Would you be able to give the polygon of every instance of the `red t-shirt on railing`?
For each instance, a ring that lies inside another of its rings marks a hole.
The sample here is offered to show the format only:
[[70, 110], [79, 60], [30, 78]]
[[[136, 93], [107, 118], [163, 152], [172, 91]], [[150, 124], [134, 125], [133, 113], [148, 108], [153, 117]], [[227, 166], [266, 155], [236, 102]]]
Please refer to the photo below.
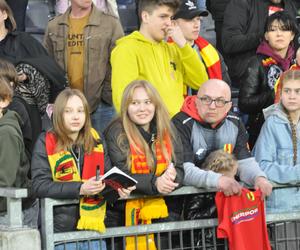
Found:
[[243, 188], [241, 196], [232, 196], [226, 197], [222, 192], [217, 192], [215, 199], [217, 208], [219, 225], [217, 229], [217, 238], [228, 238], [229, 242], [229, 250], [271, 250], [267, 232], [265, 217], [264, 202], [261, 198], [261, 191], [259, 190], [253, 192]]

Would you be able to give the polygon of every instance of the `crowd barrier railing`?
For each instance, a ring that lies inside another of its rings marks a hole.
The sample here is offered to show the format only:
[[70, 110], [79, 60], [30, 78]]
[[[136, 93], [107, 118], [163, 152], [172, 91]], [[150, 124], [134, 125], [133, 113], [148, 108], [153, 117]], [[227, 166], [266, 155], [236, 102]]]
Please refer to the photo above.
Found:
[[[158, 244], [158, 249], [161, 249], [160, 244], [163, 235], [167, 235], [167, 239], [168, 249], [217, 249], [219, 243], [225, 247], [222, 249], [228, 249], [227, 241], [220, 243], [216, 240], [215, 230], [209, 230], [217, 228], [218, 223], [217, 219], [206, 219], [198, 220], [169, 222], [135, 226], [129, 227], [121, 227], [107, 228], [106, 232], [102, 234], [92, 231], [77, 231], [62, 233], [54, 233], [53, 208], [56, 206], [71, 204], [78, 204], [78, 200], [60, 200], [45, 198], [41, 200], [41, 232], [43, 249], [48, 250], [53, 250], [56, 244], [71, 242], [76, 242], [98, 240], [109, 240], [111, 244], [109, 249], [118, 249], [113, 246], [117, 243], [117, 238], [121, 239], [121, 244], [125, 247], [125, 236], [134, 236], [136, 240], [138, 235], [146, 235], [147, 238], [154, 233]], [[13, 228], [18, 228], [22, 227], [22, 212], [21, 199], [27, 197], [27, 189], [5, 188], [0, 188], [0, 197], [6, 197], [7, 201], [8, 227]], [[300, 212], [290, 212], [292, 213], [269, 214], [266, 216], [268, 224], [274, 224], [279, 223], [286, 224], [289, 222], [295, 222], [295, 231], [300, 230]], [[272, 244], [277, 250], [276, 246], [280, 244], [288, 245], [287, 241], [294, 241], [296, 245], [300, 246], [300, 239], [296, 236], [290, 236], [288, 226], [284, 226], [283, 236], [272, 238]], [[200, 189], [188, 186], [184, 186], [168, 195], [174, 196], [214, 192], [216, 189]], [[210, 247], [205, 248], [207, 244], [206, 234], [213, 234]], [[198, 248], [196, 240], [200, 236], [200, 243], [202, 248]], [[128, 199], [140, 198], [145, 196], [132, 196]], [[188, 248], [185, 241], [188, 237], [189, 241]], [[283, 186], [275, 185], [275, 188], [284, 188]]]
[[[125, 236], [133, 236], [137, 239], [137, 235], [145, 235], [149, 238], [152, 233], [155, 234], [158, 242], [163, 234], [167, 234], [168, 238], [168, 248], [163, 249], [217, 249], [218, 245], [219, 244], [215, 234], [215, 230], [207, 231], [210, 228], [216, 228], [218, 224], [217, 219], [207, 219], [158, 223], [147, 225], [142, 225], [127, 227], [123, 227], [107, 228], [106, 232], [102, 234], [92, 231], [78, 231], [63, 233], [55, 233], [53, 229], [53, 207], [68, 204], [77, 204], [79, 200], [58, 200], [47, 198], [41, 200], [42, 220], [42, 231], [43, 249], [48, 250], [52, 250], [57, 243], [76, 242], [98, 240], [110, 239], [112, 242], [109, 249], [115, 249], [114, 245], [117, 238], [122, 238], [121, 245], [125, 246]], [[272, 223], [294, 221], [300, 221], [300, 215], [299, 211], [294, 213], [267, 214], [267, 223]], [[200, 189], [189, 186], [185, 186], [169, 194], [169, 195], [173, 196], [195, 194], [202, 193], [215, 192], [215, 189]], [[208, 243], [205, 235], [213, 233], [211, 248], [204, 246]], [[203, 248], [197, 248], [196, 243], [196, 232], [200, 236], [201, 246]], [[288, 239], [287, 234], [284, 239], [274, 239], [276, 244]], [[225, 247], [222, 249], [228, 249], [227, 241], [220, 243]], [[140, 198], [145, 196], [132, 196], [128, 199]], [[294, 240], [300, 243], [299, 239], [289, 238], [289, 240]], [[188, 244], [185, 243], [186, 238], [190, 239]], [[279, 188], [283, 188], [283, 186], [277, 186]], [[174, 241], [176, 242], [176, 246], [174, 245]], [[160, 249], [160, 245], [156, 248]]]

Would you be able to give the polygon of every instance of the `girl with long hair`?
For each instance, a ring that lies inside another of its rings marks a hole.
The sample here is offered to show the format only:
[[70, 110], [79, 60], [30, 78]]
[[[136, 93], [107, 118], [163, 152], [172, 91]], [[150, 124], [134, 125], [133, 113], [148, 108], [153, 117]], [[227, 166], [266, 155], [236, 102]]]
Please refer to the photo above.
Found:
[[[33, 154], [32, 163], [32, 177], [33, 193], [38, 197], [48, 197], [58, 199], [80, 199], [80, 206], [76, 205], [61, 206], [54, 209], [54, 228], [55, 232], [73, 231], [77, 229], [94, 230], [103, 232], [105, 228], [104, 223], [104, 219], [106, 212], [106, 204], [104, 199], [101, 195], [101, 191], [105, 188], [105, 184], [100, 180], [96, 180], [96, 172], [98, 168], [102, 176], [106, 169], [110, 169], [110, 161], [105, 148], [103, 139], [98, 132], [91, 127], [88, 103], [82, 92], [75, 89], [66, 89], [59, 94], [54, 104], [53, 117], [53, 126], [52, 130], [41, 134], [37, 141]], [[129, 195], [131, 188], [118, 190], [120, 196], [124, 198]], [[93, 242], [93, 249], [100, 249], [100, 241], [98, 240]], [[76, 249], [76, 243], [71, 243], [66, 249]], [[78, 249], [83, 249], [89, 242], [82, 242]], [[59, 245], [56, 249], [63, 249], [64, 245]]]
[[[112, 164], [126, 172], [138, 181], [136, 188], [137, 192], [147, 195], [167, 194], [179, 187], [183, 179], [183, 158], [181, 141], [175, 129], [171, 123], [168, 112], [156, 89], [148, 82], [144, 80], [135, 80], [126, 87], [122, 98], [120, 115], [106, 130], [105, 135]], [[157, 220], [180, 220], [181, 206], [175, 197], [156, 197], [119, 202], [108, 208], [108, 224], [112, 226], [128, 226], [140, 224], [149, 224]], [[145, 249], [146, 237], [138, 236], [138, 248]], [[126, 237], [126, 247], [135, 246], [135, 241], [134, 237]], [[151, 234], [148, 243], [151, 250], [151, 244], [155, 244]]]
[[[264, 115], [266, 120], [261, 130], [253, 151], [255, 157], [260, 166], [267, 176], [270, 181], [280, 184], [295, 184], [300, 182], [299, 172], [300, 166], [300, 140], [299, 138], [300, 124], [299, 120], [300, 116], [300, 70], [287, 70], [281, 77], [281, 98], [280, 102], [271, 106], [264, 110]], [[296, 212], [300, 210], [300, 190], [296, 187], [290, 187], [292, 188], [275, 189], [266, 201], [266, 208], [268, 213]], [[289, 224], [287, 226], [288, 234], [293, 237], [295, 225]], [[285, 228], [279, 229], [279, 225], [275, 225], [277, 230], [284, 238]], [[287, 249], [298, 249], [296, 245], [290, 245]], [[282, 247], [281, 249], [286, 249]]]

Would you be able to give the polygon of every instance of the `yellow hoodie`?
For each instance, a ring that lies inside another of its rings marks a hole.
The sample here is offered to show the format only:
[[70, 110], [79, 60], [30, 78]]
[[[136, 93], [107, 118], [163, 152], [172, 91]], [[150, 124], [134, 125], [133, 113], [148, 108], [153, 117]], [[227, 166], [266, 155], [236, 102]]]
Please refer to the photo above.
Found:
[[117, 40], [117, 45], [112, 52], [111, 56], [112, 74], [112, 88], [113, 102], [116, 109], [119, 112], [123, 92], [126, 86], [132, 81], [138, 79], [143, 79], [149, 81], [157, 89], [169, 111], [171, 117], [179, 112], [184, 100], [183, 93], [183, 85], [186, 84], [194, 89], [198, 89], [202, 83], [208, 79], [205, 67], [194, 50], [187, 43], [183, 48], [179, 48], [175, 43], [168, 43], [164, 41], [156, 43], [146, 39], [140, 32], [136, 31], [129, 35]]

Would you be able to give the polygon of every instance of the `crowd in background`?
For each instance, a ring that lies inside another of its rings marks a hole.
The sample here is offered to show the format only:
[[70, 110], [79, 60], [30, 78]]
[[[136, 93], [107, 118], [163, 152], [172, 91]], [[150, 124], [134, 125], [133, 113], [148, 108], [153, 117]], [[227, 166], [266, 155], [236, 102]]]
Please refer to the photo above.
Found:
[[[258, 190], [262, 198], [267, 197], [266, 207], [268, 212], [300, 211], [299, 188], [273, 190], [270, 181], [281, 184], [296, 184], [300, 182], [300, 50], [299, 25], [296, 20], [300, 10], [299, 0], [232, 0], [228, 1], [162, 0], [136, 0], [139, 28], [125, 37], [119, 18], [116, 1], [69, 0], [56, 2], [57, 16], [49, 21], [42, 44], [25, 31], [25, 14], [28, 1], [0, 1], [0, 187], [27, 187], [30, 191], [29, 198], [23, 201], [24, 224], [38, 228], [39, 198], [48, 197], [59, 199], [73, 198], [80, 200], [80, 205], [61, 206], [54, 209], [54, 231], [59, 232], [87, 229], [102, 232], [105, 227], [126, 226], [159, 222], [211, 218], [216, 216], [216, 209], [211, 194], [192, 195], [185, 197], [162, 197], [183, 185], [208, 188], [216, 188], [226, 196], [242, 195], [244, 191], [240, 181]], [[137, 180], [136, 186], [117, 189], [121, 198], [127, 198], [132, 192], [156, 197], [106, 202], [101, 194], [106, 184], [94, 176], [98, 168], [103, 176], [114, 165]], [[215, 22], [216, 47], [202, 37], [201, 22], [210, 12]], [[125, 237], [128, 249], [147, 244], [155, 248], [154, 234], [149, 236]], [[231, 92], [234, 87], [239, 90], [238, 102], [239, 114], [233, 112]], [[91, 249], [110, 248], [110, 241], [93, 241]], [[5, 223], [5, 200], [0, 199], [0, 223]], [[167, 240], [162, 236], [162, 248], [167, 249]], [[122, 242], [117, 242], [114, 249], [122, 249]], [[76, 244], [68, 243], [68, 249], [76, 249]], [[83, 250], [89, 244], [83, 241], [80, 246]], [[298, 236], [291, 226], [288, 230]], [[55, 249], [65, 249], [62, 244]], [[284, 228], [277, 228], [279, 234]]]

